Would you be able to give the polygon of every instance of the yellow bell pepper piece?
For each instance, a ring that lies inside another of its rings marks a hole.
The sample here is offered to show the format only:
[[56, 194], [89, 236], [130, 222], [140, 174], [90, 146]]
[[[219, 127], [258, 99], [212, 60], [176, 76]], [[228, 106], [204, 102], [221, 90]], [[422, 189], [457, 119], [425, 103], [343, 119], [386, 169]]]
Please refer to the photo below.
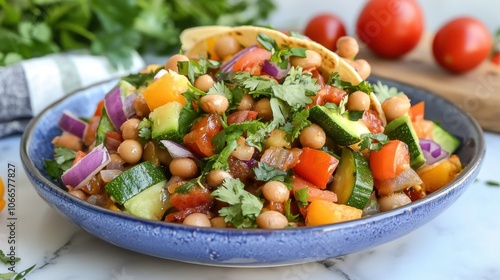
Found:
[[312, 226], [329, 224], [336, 223], [344, 221], [356, 219], [360, 218], [362, 214], [362, 210], [346, 205], [341, 204], [337, 204], [326, 200], [316, 199], [309, 204], [307, 208], [307, 212], [305, 220], [307, 226]]
[[172, 70], [168, 70], [168, 72], [149, 85], [145, 90], [143, 94], [146, 103], [151, 111], [155, 109], [172, 101], [176, 101], [184, 105], [186, 104], [186, 100], [182, 94], [187, 90], [190, 83], [187, 77], [183, 76]]

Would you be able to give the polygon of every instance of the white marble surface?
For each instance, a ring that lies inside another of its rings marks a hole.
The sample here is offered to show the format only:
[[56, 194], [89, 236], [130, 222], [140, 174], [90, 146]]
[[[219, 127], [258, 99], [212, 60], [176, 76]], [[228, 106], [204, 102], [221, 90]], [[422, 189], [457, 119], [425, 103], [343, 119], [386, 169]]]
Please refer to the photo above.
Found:
[[[16, 256], [22, 259], [16, 265], [16, 270], [21, 271], [35, 264], [35, 268], [26, 279], [35, 280], [58, 279], [101, 279], [128, 280], [151, 279], [289, 279], [297, 280], [314, 279], [386, 280], [399, 279], [457, 279], [500, 279], [500, 220], [497, 215], [500, 211], [500, 187], [487, 186], [486, 181], [500, 182], [500, 135], [486, 132], [487, 153], [483, 167], [476, 182], [447, 210], [429, 223], [404, 237], [375, 248], [342, 257], [315, 263], [272, 268], [220, 268], [174, 262], [143, 255], [122, 249], [93, 237], [58, 214], [37, 195], [24, 173], [19, 156], [20, 136], [0, 139], [0, 175], [5, 180], [9, 163], [16, 167]], [[0, 249], [8, 253], [7, 211], [0, 213]], [[6, 273], [9, 266], [0, 264], [0, 273]]]

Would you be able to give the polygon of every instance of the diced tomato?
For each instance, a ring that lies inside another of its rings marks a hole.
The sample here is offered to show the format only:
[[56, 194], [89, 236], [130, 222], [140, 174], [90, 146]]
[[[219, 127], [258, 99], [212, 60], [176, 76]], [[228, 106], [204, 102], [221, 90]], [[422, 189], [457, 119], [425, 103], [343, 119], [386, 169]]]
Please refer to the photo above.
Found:
[[384, 128], [382, 124], [382, 121], [379, 116], [378, 112], [370, 109], [365, 111], [363, 115], [362, 120], [370, 131], [372, 133], [380, 133], [384, 131]]
[[249, 72], [253, 75], [261, 75], [263, 65], [265, 60], [269, 60], [271, 57], [271, 53], [263, 48], [257, 48], [250, 51], [239, 58], [233, 66], [233, 72]]
[[339, 163], [339, 160], [331, 155], [321, 150], [312, 149], [304, 146], [300, 155], [299, 159], [299, 163], [293, 167], [293, 171], [299, 176], [303, 178], [312, 183], [321, 189], [325, 189], [328, 182]]
[[323, 105], [327, 103], [334, 103], [338, 105], [347, 94], [345, 91], [336, 87], [328, 85], [325, 85], [313, 98], [313, 103], [309, 105], [311, 107], [315, 105]]
[[369, 162], [370, 166], [373, 176], [376, 180], [382, 180], [394, 178], [402, 172], [410, 168], [410, 157], [408, 147], [405, 143], [399, 140], [391, 140], [388, 144], [384, 145], [379, 151], [371, 150], [369, 157]]
[[72, 163], [72, 165], [74, 165], [84, 157], [86, 156], [86, 153], [80, 150], [76, 152], [75, 158]]
[[87, 127], [84, 133], [83, 141], [86, 146], [90, 146], [95, 141], [97, 129], [101, 118], [100, 116], [92, 116], [89, 120]]
[[256, 120], [257, 118], [258, 113], [255, 111], [247, 110], [243, 110], [241, 111], [236, 111], [227, 116], [227, 124], [230, 125], [236, 123], [240, 123], [246, 121]]
[[418, 120], [423, 120], [424, 118], [425, 106], [425, 102], [423, 101], [420, 102], [410, 107], [409, 112], [412, 122], [414, 122]]
[[317, 69], [313, 69], [315, 70], [310, 71], [312, 75], [313, 78], [317, 79], [317, 83], [323, 88], [325, 86], [325, 82], [324, 78], [321, 74]]
[[295, 196], [295, 192], [300, 189], [308, 187], [307, 194], [308, 192], [308, 202], [310, 202], [317, 199], [328, 200], [326, 201], [336, 202], [337, 200], [337, 196], [334, 192], [327, 190], [322, 190], [312, 183], [298, 176], [294, 175], [293, 177], [292, 190], [293, 195]]
[[121, 134], [115, 131], [108, 131], [107, 133], [106, 131], [105, 138], [106, 148], [111, 151], [116, 151], [121, 143], [122, 143], [124, 139], [123, 138]]
[[205, 116], [199, 121], [194, 124], [190, 132], [184, 136], [183, 140], [185, 145], [195, 154], [200, 157], [204, 157], [213, 156], [215, 148], [212, 144], [213, 139], [222, 129], [221, 121], [218, 115], [212, 114], [211, 115]]
[[204, 189], [197, 187], [192, 187], [188, 193], [175, 193], [170, 196], [170, 202], [177, 210], [181, 211], [190, 208], [195, 208], [195, 207], [211, 205], [213, 204], [214, 198], [208, 189]]

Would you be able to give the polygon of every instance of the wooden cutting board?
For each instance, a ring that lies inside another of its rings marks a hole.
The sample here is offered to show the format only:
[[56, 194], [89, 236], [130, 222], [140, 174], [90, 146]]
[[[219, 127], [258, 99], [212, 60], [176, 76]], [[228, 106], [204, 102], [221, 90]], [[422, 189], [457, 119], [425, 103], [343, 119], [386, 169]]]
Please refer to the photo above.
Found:
[[432, 53], [432, 38], [431, 34], [425, 34], [417, 47], [408, 54], [401, 58], [396, 60], [383, 59], [376, 56], [369, 52], [366, 48], [362, 46], [360, 54], [356, 57], [365, 59], [370, 63], [372, 70], [372, 74], [382, 77], [391, 79], [425, 89], [445, 98], [453, 102], [466, 111], [476, 119], [485, 131], [500, 132], [500, 66], [495, 65], [488, 61], [485, 62], [477, 68], [470, 71], [464, 74], [452, 74], [442, 69], [435, 63]]

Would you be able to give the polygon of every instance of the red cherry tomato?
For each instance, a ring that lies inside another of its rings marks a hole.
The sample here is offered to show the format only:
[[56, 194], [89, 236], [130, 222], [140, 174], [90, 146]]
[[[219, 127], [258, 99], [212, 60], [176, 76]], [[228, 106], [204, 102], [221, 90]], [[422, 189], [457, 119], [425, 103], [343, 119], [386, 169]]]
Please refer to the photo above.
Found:
[[422, 10], [418, 3], [414, 0], [372, 0], [367, 2], [360, 14], [357, 21], [356, 32], [361, 41], [365, 43], [371, 51], [380, 56], [388, 58], [397, 58], [407, 53], [417, 45], [422, 35], [424, 28], [424, 19]]
[[336, 15], [332, 14], [320, 14], [313, 17], [307, 24], [304, 33], [305, 36], [331, 50], [334, 51], [336, 50], [336, 43], [339, 38], [346, 35], [346, 31], [343, 22]]
[[484, 61], [490, 55], [493, 45], [493, 41], [488, 29], [483, 23], [476, 19], [469, 17], [460, 17], [450, 21], [441, 27], [435, 35], [433, 42], [433, 54], [436, 61], [443, 68], [455, 73], [461, 73], [473, 69]]
[[497, 65], [500, 66], [500, 52], [496, 52], [498, 53], [495, 53], [491, 59], [491, 63], [492, 62]]

